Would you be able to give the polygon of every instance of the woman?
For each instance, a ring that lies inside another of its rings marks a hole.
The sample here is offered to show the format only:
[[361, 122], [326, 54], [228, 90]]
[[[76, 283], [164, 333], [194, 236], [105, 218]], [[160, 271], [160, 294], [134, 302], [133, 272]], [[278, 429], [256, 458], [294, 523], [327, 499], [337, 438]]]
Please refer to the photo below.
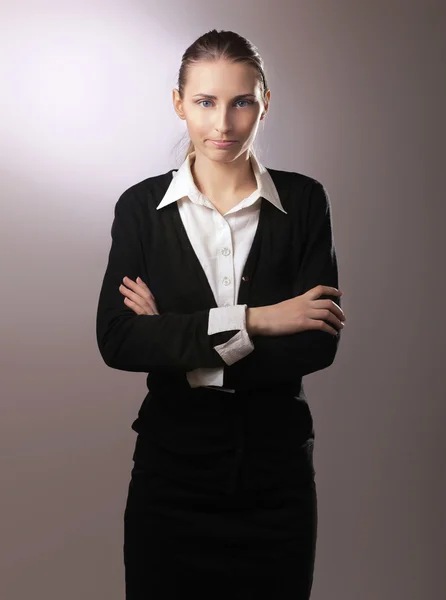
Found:
[[116, 203], [109, 259], [100, 294], [97, 315], [97, 341], [106, 365], [126, 371], [146, 372], [149, 391], [132, 426], [137, 436], [124, 519], [124, 556], [127, 600], [166, 600], [180, 598], [307, 600], [310, 596], [313, 577], [317, 523], [316, 491], [312, 456], [314, 437], [313, 422], [302, 384], [302, 376], [330, 366], [335, 358], [345, 317], [340, 305], [336, 256], [333, 244], [330, 201], [321, 183], [300, 173], [264, 168], [251, 149], [259, 123], [267, 114], [270, 98], [261, 58], [251, 42], [232, 32], [212, 30], [195, 41], [184, 54], [173, 101], [178, 116], [186, 121], [191, 143], [181, 168], [147, 179], [126, 190]]

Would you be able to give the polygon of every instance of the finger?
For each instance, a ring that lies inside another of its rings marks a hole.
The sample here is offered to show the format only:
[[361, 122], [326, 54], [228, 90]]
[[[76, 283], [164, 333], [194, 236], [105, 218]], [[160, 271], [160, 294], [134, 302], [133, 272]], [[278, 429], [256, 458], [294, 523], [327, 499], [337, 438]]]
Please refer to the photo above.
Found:
[[136, 282], [127, 277], [124, 277], [123, 280], [126, 285], [132, 289], [137, 292], [141, 289], [144, 293], [144, 297], [149, 297], [154, 299], [154, 297], [151, 291], [141, 278], [137, 277], [137, 278]]
[[137, 283], [141, 286], [145, 288], [152, 298], [154, 297], [151, 291], [145, 282], [139, 277], [137, 277]]
[[147, 314], [151, 315], [159, 313], [154, 300], [143, 298], [140, 295], [140, 289], [138, 294], [125, 287], [124, 285], [119, 286], [119, 291], [127, 298], [140, 308], [142, 312], [138, 314]]
[[310, 299], [314, 299], [318, 298], [322, 295], [335, 296], [342, 296], [343, 292], [334, 287], [330, 286], [318, 285], [311, 289], [306, 292]]
[[159, 313], [156, 307], [153, 302], [147, 302], [145, 306], [145, 314], [156, 315], [160, 314]]
[[144, 284], [139, 284], [127, 277], [123, 277], [123, 281], [126, 286], [142, 296], [146, 298], [153, 296], [148, 287]]
[[320, 294], [342, 296], [343, 294], [344, 293], [337, 288], [332, 286], [319, 285], [321, 286], [317, 286], [320, 288]]
[[140, 305], [145, 302], [144, 298], [143, 298], [134, 292], [133, 292], [128, 288], [121, 284], [119, 288], [120, 292], [134, 303]]
[[336, 329], [336, 331], [344, 329], [344, 323], [335, 316], [330, 310], [326, 309], [311, 309], [308, 314], [309, 317], [317, 322], [322, 320], [329, 323], [328, 328], [333, 329], [329, 326], [332, 324]]
[[331, 335], [338, 336], [339, 332], [339, 331], [333, 328], [329, 325], [323, 320], [317, 320], [311, 319], [311, 320], [313, 324], [311, 328], [325, 331], [331, 334]]
[[344, 312], [338, 304], [331, 300], [314, 300], [311, 305], [315, 308], [325, 308], [331, 310], [340, 320], [345, 321], [346, 319]]
[[120, 287], [123, 289], [120, 289], [121, 293], [134, 304], [138, 306], [142, 310], [141, 314], [159, 314], [158, 310], [153, 300], [143, 298], [137, 294], [128, 289], [123, 286]]
[[124, 298], [124, 303], [137, 314], [139, 315], [144, 314], [143, 310], [136, 304], [128, 298], [126, 298], [128, 297]]
[[122, 284], [121, 284], [119, 288], [120, 292], [128, 297], [140, 306], [145, 310], [147, 306], [149, 307], [148, 314], [159, 314], [158, 310], [156, 306], [155, 299], [146, 285], [147, 292], [143, 290], [141, 285], [137, 284], [125, 276], [124, 280], [129, 282], [128, 285], [133, 287], [136, 291], [134, 292]]
[[154, 312], [154, 310], [148, 305], [142, 307], [138, 305], [128, 298], [126, 297], [124, 300], [125, 304], [129, 306], [135, 312], [140, 315], [150, 315], [159, 314], [158, 312]]
[[133, 292], [128, 288], [121, 284], [119, 288], [121, 293], [129, 298], [134, 302], [143, 308], [149, 302], [149, 298], [147, 294], [140, 289], [142, 288], [138, 288], [138, 292]]

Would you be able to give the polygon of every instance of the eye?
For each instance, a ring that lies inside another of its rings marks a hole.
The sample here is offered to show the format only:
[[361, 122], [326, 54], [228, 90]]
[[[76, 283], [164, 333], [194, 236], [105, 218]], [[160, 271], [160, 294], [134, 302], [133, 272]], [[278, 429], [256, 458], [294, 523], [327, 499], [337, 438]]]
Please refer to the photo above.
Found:
[[[238, 104], [241, 102], [243, 103], [244, 102], [248, 104], [249, 105], [251, 105], [255, 102], [248, 100], [240, 100], [235, 103]], [[202, 100], [197, 102], [198, 105], [202, 105], [203, 102], [212, 102], [209, 100]]]
[[236, 103], [238, 104], [240, 102], [244, 102], [248, 104], [249, 105], [253, 104], [253, 101], [245, 100], [241, 100]]

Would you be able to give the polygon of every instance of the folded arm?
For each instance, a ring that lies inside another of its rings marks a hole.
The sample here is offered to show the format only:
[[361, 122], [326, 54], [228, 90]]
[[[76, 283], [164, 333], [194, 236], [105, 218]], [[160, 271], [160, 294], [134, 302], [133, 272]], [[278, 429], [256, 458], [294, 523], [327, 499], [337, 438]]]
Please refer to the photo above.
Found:
[[[254, 350], [247, 356], [232, 366], [225, 367], [225, 385], [229, 387], [272, 385], [281, 382], [292, 381], [301, 376], [326, 368], [333, 363], [339, 345], [340, 335], [336, 336], [324, 331], [316, 330], [306, 330], [301, 332], [286, 335], [274, 336], [252, 335]], [[293, 275], [293, 297], [300, 295], [320, 284], [338, 288], [338, 269], [333, 237], [330, 199], [325, 189], [318, 181], [313, 181], [310, 190], [306, 242], [302, 258]], [[322, 295], [319, 299], [329, 299], [341, 306], [339, 297]]]
[[[188, 314], [170, 313], [155, 315], [138, 315], [124, 304], [119, 288], [125, 275], [134, 280], [143, 272], [142, 251], [136, 199], [128, 190], [119, 199], [115, 206], [114, 217], [111, 229], [112, 243], [98, 301], [96, 323], [96, 335], [99, 351], [105, 363], [112, 368], [129, 371], [149, 372], [157, 368], [171, 367], [183, 371], [187, 371], [201, 367], [211, 368], [224, 366], [245, 356], [253, 348], [245, 345], [245, 351], [235, 355], [226, 354], [220, 355], [218, 347], [241, 333], [238, 324], [242, 312], [246, 313], [246, 305], [202, 310]], [[213, 322], [210, 318], [211, 309], [222, 316], [228, 328], [224, 331], [221, 326], [212, 328]]]

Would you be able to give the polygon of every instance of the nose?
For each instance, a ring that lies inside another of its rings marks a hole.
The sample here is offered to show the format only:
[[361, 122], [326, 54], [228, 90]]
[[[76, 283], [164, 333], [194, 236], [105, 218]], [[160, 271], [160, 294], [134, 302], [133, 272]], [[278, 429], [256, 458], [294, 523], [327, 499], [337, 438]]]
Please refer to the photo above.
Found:
[[225, 134], [233, 128], [231, 128], [229, 111], [223, 107], [216, 113], [215, 129], [221, 133]]

